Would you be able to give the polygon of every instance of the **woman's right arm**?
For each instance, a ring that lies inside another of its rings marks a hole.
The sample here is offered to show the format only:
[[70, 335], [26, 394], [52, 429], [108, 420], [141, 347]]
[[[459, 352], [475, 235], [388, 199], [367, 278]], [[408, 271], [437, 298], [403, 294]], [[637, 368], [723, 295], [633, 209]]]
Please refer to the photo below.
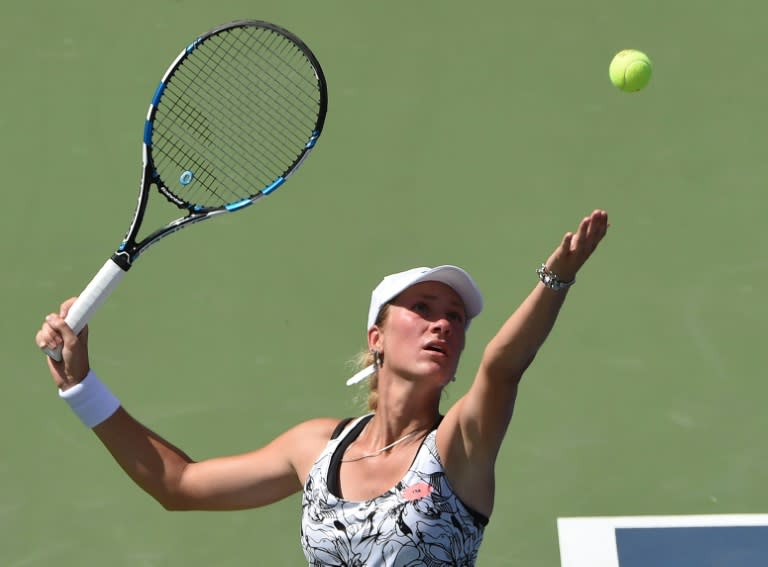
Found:
[[318, 419], [302, 423], [284, 433], [263, 448], [243, 454], [216, 458], [196, 462], [179, 449], [135, 420], [121, 407], [115, 414], [93, 429], [96, 434], [125, 472], [143, 489], [168, 510], [235, 510], [259, 507], [275, 502], [300, 491], [313, 461], [329, 438], [338, 420], [332, 419]]
[[[119, 406], [116, 411], [94, 426], [93, 430], [121, 467], [133, 481], [168, 510], [236, 510], [266, 505], [286, 497], [300, 490], [314, 460], [327, 442], [338, 420], [331, 418], [314, 419], [293, 427], [262, 448], [248, 453], [196, 462], [178, 448], [144, 426]], [[48, 360], [49, 369], [57, 386], [64, 392], [81, 383], [90, 371], [87, 346], [87, 327], [77, 337], [63, 320], [74, 298], [63, 303], [59, 314], [49, 314], [36, 337], [36, 344], [42, 348], [62, 347], [62, 362]]]

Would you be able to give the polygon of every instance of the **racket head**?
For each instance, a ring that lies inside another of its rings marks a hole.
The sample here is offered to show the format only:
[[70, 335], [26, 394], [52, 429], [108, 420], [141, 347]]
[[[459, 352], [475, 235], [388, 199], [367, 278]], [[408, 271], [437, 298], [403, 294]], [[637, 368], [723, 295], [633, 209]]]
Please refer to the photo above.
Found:
[[322, 131], [328, 104], [327, 84], [320, 63], [307, 45], [293, 33], [272, 23], [256, 20], [241, 20], [219, 26], [198, 37], [180, 53], [166, 72], [152, 99], [145, 124], [144, 139], [145, 175], [169, 201], [196, 214], [238, 210], [275, 190], [298, 168], [314, 146]]

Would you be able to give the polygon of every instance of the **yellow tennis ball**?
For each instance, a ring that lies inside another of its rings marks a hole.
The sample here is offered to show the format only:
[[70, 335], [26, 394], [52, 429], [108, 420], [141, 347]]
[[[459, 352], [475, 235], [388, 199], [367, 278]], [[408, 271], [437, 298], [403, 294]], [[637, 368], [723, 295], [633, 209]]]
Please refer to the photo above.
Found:
[[652, 65], [650, 60], [646, 54], [640, 51], [632, 49], [626, 49], [617, 53], [612, 60], [609, 67], [609, 76], [612, 83], [621, 90], [627, 92], [633, 92], [641, 90], [647, 85], [650, 80], [652, 72]]

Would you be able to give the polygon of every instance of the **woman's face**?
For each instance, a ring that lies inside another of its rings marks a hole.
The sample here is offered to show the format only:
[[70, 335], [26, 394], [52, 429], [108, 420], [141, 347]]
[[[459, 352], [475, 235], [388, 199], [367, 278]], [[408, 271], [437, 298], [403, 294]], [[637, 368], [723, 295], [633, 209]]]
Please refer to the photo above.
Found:
[[454, 377], [465, 342], [466, 313], [464, 305], [458, 294], [449, 286], [440, 282], [421, 282], [403, 291], [390, 305], [386, 319], [379, 331], [378, 345], [373, 345], [384, 354], [384, 367], [404, 376], [414, 378], [426, 376], [437, 376], [443, 385]]

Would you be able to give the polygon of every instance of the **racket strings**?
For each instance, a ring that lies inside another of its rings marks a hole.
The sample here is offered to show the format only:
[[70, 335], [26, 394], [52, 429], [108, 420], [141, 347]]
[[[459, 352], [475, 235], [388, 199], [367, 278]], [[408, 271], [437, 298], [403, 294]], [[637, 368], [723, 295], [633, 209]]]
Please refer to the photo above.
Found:
[[301, 156], [315, 133], [320, 104], [320, 95], [316, 71], [302, 50], [288, 38], [269, 29], [248, 27], [231, 29], [207, 39], [190, 54], [171, 76], [158, 107], [153, 136], [153, 156], [158, 173], [172, 193], [190, 204], [205, 207], [217, 207], [252, 196], [287, 172]]
[[[163, 167], [163, 157], [169, 158], [179, 178], [187, 171], [192, 172], [192, 178], [202, 195], [196, 195], [188, 191], [183, 197], [180, 190], [173, 190], [174, 181], [173, 172], [163, 171], [160, 175], [175, 195], [182, 198], [189, 203], [204, 206], [216, 206], [242, 198], [247, 191], [242, 175], [228, 173], [239, 166], [238, 162], [230, 160], [226, 149], [219, 146], [211, 136], [199, 136], [200, 127], [193, 126], [181, 128], [180, 123], [189, 126], [188, 118], [182, 114], [177, 114], [175, 124], [165, 129], [158, 129], [155, 133], [155, 160], [159, 169], [163, 170], [170, 166]], [[206, 149], [204, 154], [200, 150], [200, 144]], [[212, 199], [204, 199], [206, 191]], [[214, 162], [222, 167], [214, 167]], [[174, 108], [184, 108], [182, 105]]]
[[[260, 154], [265, 154], [277, 160], [285, 159], [277, 154], [275, 148], [281, 148], [289, 152], [294, 152], [297, 144], [305, 142], [306, 129], [305, 125], [300, 135], [290, 140], [286, 138], [294, 133], [291, 129], [286, 129], [281, 132], [278, 123], [270, 118], [276, 114], [270, 108], [255, 103], [255, 109], [251, 109], [251, 112], [258, 112], [265, 119], [250, 123], [251, 128], [247, 129], [243, 128], [244, 122], [236, 122], [236, 128], [242, 140], [248, 143], [256, 145]], [[204, 92], [197, 93], [197, 100], [208, 105], [212, 116], [219, 120], [224, 120], [227, 116], [216, 106], [215, 101], [225, 101], [233, 105], [242, 104], [242, 99], [235, 98], [230, 91], [225, 90], [221, 87], [213, 87]], [[274, 144], [268, 146], [265, 140], [273, 140]]]
[[[227, 147], [222, 146], [209, 138], [206, 138], [207, 158], [227, 168], [221, 172], [228, 182], [225, 186], [229, 186], [229, 198], [222, 197], [216, 188], [219, 184], [214, 182], [218, 180], [212, 177], [199, 179], [200, 184], [209, 191], [215, 202], [205, 201], [187, 194], [186, 199], [200, 205], [220, 205], [224, 202], [239, 198], [248, 193], [248, 189], [265, 181], [260, 179], [251, 185], [245, 186], [240, 182], [247, 176], [242, 172], [237, 172], [242, 160], [232, 160], [230, 155], [233, 151], [242, 155], [249, 151], [248, 144], [239, 143], [239, 138], [230, 135]], [[188, 118], [185, 114], [184, 109], [194, 106], [182, 98], [174, 97], [173, 93], [178, 92], [178, 88], [168, 90], [166, 104], [171, 103], [169, 110], [176, 115], [165, 139], [167, 143], [164, 147], [169, 148], [175, 148], [183, 157], [188, 158], [190, 154], [181, 151], [179, 143], [172, 143], [180, 141], [189, 146], [195, 146], [200, 142], [185, 124]], [[220, 124], [226, 124], [226, 117], [219, 113], [210, 111], [211, 105], [207, 103], [209, 117]], [[192, 79], [201, 82], [200, 72], [196, 72]], [[200, 168], [199, 160], [191, 160], [192, 164]], [[229, 124], [231, 135], [234, 126]], [[208, 76], [201, 79], [210, 82]], [[162, 136], [158, 135], [158, 140], [163, 140]], [[266, 178], [267, 174], [260, 172]]]
[[[189, 171], [195, 171], [197, 176], [204, 185], [211, 187], [211, 192], [222, 200], [226, 200], [224, 196], [218, 194], [211, 182], [214, 178], [213, 171], [206, 160], [201, 160], [197, 154], [189, 150], [188, 146], [169, 142], [168, 135], [161, 130], [158, 137], [161, 147], [173, 148], [173, 161], [180, 164], [191, 164]], [[182, 120], [188, 125], [191, 133], [190, 140], [198, 140], [206, 145], [210, 145], [212, 141], [212, 134], [203, 115], [192, 106], [180, 107]], [[229, 198], [236, 197], [237, 193], [230, 191]], [[175, 133], [187, 137], [187, 132]]]
[[[294, 157], [297, 141], [292, 141], [293, 147], [287, 148], [291, 153], [286, 156], [282, 156], [276, 155], [269, 145], [265, 145], [261, 140], [265, 138], [280, 141], [279, 131], [258, 132], [259, 138], [253, 138], [249, 132], [240, 132], [240, 137], [245, 144], [257, 146], [258, 155], [263, 155], [271, 157], [271, 159], [283, 162]], [[247, 100], [248, 93], [243, 93], [241, 88], [239, 91], [236, 86], [228, 91], [235, 93], [235, 97], [227, 92], [226, 90], [222, 92], [211, 89], [212, 93], [219, 96], [223, 100], [227, 101], [228, 105], [235, 105], [242, 104], [241, 100]], [[226, 64], [226, 60], [213, 58], [212, 62], [216, 65], [212, 68], [217, 72], [213, 75], [221, 75], [222, 64]], [[264, 110], [264, 105], [257, 105], [256, 112], [260, 112], [265, 118], [274, 115], [274, 111], [271, 107]], [[219, 85], [220, 81], [211, 81], [211, 85]], [[279, 149], [280, 144], [272, 144], [275, 148]], [[261, 99], [251, 96], [251, 99], [257, 101]], [[270, 180], [274, 178], [273, 172], [270, 172]], [[305, 143], [304, 139], [300, 139], [300, 143]], [[253, 115], [253, 110], [247, 109]], [[262, 124], [268, 121], [261, 120]], [[287, 130], [283, 134], [291, 132]], [[219, 117], [217, 119], [221, 120], [223, 118]]]
[[[222, 50], [214, 53], [205, 69], [211, 72], [211, 89], [208, 94], [239, 104], [243, 101], [250, 101], [253, 106], [252, 111], [263, 119], [252, 122], [252, 126], [266, 126], [268, 131], [263, 132], [293, 153], [296, 143], [306, 143], [307, 124], [314, 124], [318, 113], [308, 112], [306, 105], [302, 108], [291, 98], [285, 96], [273, 87], [277, 82], [274, 74], [270, 74], [270, 69], [266, 69], [261, 61], [248, 56], [248, 52], [245, 52], [246, 60], [265, 77], [273, 79], [271, 82], [261, 81], [249, 84], [241, 82], [235, 85], [228, 84], [226, 80], [220, 80], [222, 76], [228, 77], [237, 76], [238, 70], [233, 64], [241, 64], [236, 58], [227, 58], [227, 53]], [[291, 62], [281, 59], [273, 63], [274, 69], [280, 70], [279, 65], [286, 65]], [[302, 117], [289, 111], [293, 108], [305, 111]], [[282, 131], [286, 137], [285, 140], [275, 134]], [[283, 40], [283, 48], [294, 45]], [[271, 90], [265, 90], [261, 85], [272, 86]], [[292, 140], [286, 139], [293, 134], [297, 136]], [[206, 92], [198, 92], [202, 97], [206, 96]], [[270, 47], [267, 43], [262, 43], [265, 47]], [[281, 38], [276, 34], [272, 34], [276, 38]]]

